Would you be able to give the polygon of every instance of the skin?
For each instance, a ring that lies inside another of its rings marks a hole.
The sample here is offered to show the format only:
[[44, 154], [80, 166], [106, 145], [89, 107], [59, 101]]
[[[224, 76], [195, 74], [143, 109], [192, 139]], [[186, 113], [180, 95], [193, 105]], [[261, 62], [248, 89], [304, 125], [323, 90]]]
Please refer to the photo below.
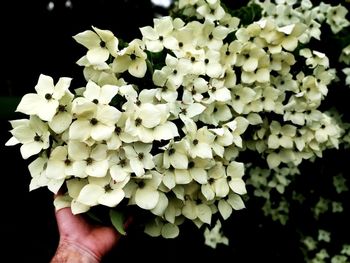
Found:
[[[60, 238], [58, 247], [54, 256], [51, 261], [51, 263], [96, 263], [101, 262], [102, 258], [106, 254], [115, 246], [116, 246], [121, 236], [113, 227], [94, 225], [87, 221], [83, 215], [73, 215], [70, 208], [63, 208], [55, 212]], [[128, 226], [129, 218], [126, 223]]]

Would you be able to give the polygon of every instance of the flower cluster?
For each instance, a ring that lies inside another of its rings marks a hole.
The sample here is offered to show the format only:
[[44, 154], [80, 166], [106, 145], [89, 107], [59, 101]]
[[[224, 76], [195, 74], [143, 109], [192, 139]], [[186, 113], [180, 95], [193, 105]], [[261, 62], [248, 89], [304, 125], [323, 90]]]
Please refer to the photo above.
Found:
[[[341, 6], [329, 8], [322, 5], [312, 10], [307, 1], [303, 1], [298, 10], [290, 8], [296, 1], [282, 1], [278, 4], [260, 3], [264, 17], [245, 26], [218, 0], [199, 1], [179, 0], [174, 8], [173, 16], [155, 17], [153, 26], [140, 27], [142, 38], [126, 43], [117, 38], [111, 31], [95, 28], [75, 35], [74, 39], [86, 48], [87, 52], [77, 63], [82, 66], [87, 85], [71, 91], [71, 78], [60, 78], [56, 84], [50, 76], [41, 75], [35, 88], [36, 93], [25, 94], [16, 111], [26, 114], [30, 118], [11, 121], [13, 136], [6, 145], [22, 144], [20, 150], [24, 159], [37, 156], [28, 166], [32, 177], [30, 190], [45, 186], [55, 193], [64, 188], [64, 195], [54, 200], [57, 208], [70, 206], [74, 214], [84, 213], [96, 206], [104, 206], [121, 211], [125, 205], [134, 205], [149, 213], [151, 220], [145, 224], [145, 232], [152, 236], [175, 237], [179, 234], [179, 225], [189, 219], [198, 227], [211, 224], [214, 216], [226, 220], [232, 212], [246, 207], [241, 197], [247, 193], [244, 177], [248, 167], [251, 184], [259, 184], [256, 174], [262, 171], [248, 156], [277, 176], [268, 185], [281, 193], [289, 182], [284, 178], [304, 160], [322, 156], [325, 149], [338, 147], [343, 130], [334, 115], [319, 109], [328, 92], [328, 86], [335, 78], [335, 72], [329, 66], [329, 58], [323, 53], [306, 47], [311, 38], [320, 39], [320, 22], [327, 21], [335, 33], [350, 24], [345, 18], [346, 10]], [[217, 242], [228, 243], [219, 231], [221, 224], [219, 220], [212, 234], [206, 230], [206, 236], [218, 241], [205, 242], [215, 247]], [[342, 58], [345, 62], [349, 57], [348, 47]]]

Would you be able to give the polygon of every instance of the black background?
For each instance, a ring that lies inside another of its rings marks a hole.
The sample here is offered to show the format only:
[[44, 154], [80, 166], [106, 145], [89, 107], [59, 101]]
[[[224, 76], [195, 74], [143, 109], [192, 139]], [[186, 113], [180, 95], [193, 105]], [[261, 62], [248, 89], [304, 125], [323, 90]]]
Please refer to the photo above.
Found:
[[[52, 76], [56, 80], [61, 76], [74, 77], [73, 86], [84, 85], [82, 69], [74, 63], [84, 54], [85, 48], [73, 41], [72, 36], [87, 29], [91, 29], [91, 25], [110, 30], [118, 37], [129, 40], [140, 36], [139, 27], [151, 24], [155, 10], [149, 1], [72, 0], [72, 9], [64, 8], [64, 1], [54, 1], [55, 7], [51, 12], [47, 10], [48, 1], [2, 1], [1, 6], [1, 57], [2, 66], [0, 82], [0, 98], [11, 96], [14, 100], [33, 90], [40, 73]], [[194, 226], [185, 224], [181, 229], [180, 237], [174, 240], [166, 240], [158, 238], [151, 238], [143, 234], [140, 229], [131, 229], [127, 237], [122, 239], [119, 245], [103, 262], [118, 262], [122, 260], [135, 261], [170, 262], [175, 261], [190, 262], [193, 257], [195, 261], [224, 262], [302, 262], [302, 256], [299, 247], [298, 235], [293, 227], [284, 227], [262, 216], [259, 203], [251, 203], [245, 210], [236, 212], [224, 225], [224, 229], [230, 239], [230, 247], [219, 245], [215, 251], [203, 244], [203, 236]], [[30, 175], [27, 169], [28, 162], [21, 158], [18, 147], [4, 147], [5, 142], [10, 138], [8, 120], [20, 117], [13, 113], [13, 105], [9, 107], [2, 107], [1, 122], [1, 175], [0, 198], [1, 204], [0, 227], [0, 257], [10, 259], [2, 262], [49, 262], [56, 249], [58, 238], [55, 220], [52, 194], [45, 188], [29, 192]]]

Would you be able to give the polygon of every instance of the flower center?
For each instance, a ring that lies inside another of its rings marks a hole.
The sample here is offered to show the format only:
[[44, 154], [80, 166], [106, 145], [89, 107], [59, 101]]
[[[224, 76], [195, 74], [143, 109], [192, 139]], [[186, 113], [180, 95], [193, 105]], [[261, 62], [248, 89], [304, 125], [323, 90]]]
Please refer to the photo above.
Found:
[[35, 135], [34, 137], [34, 141], [38, 142], [41, 141], [41, 136], [39, 135]]
[[172, 149], [169, 149], [168, 154], [170, 156], [174, 154], [175, 153], [175, 149], [174, 148], [170, 148]]
[[136, 127], [141, 125], [142, 123], [142, 119], [140, 118], [136, 118], [135, 121], [135, 125]]
[[51, 100], [52, 99], [52, 95], [48, 93], [46, 94], [45, 95], [45, 99], [47, 100]]
[[66, 110], [66, 106], [64, 105], [59, 105], [58, 110], [60, 112], [65, 112]]
[[143, 160], [144, 158], [144, 153], [140, 152], [142, 153], [138, 153], [138, 158], [139, 160]]
[[90, 121], [90, 124], [94, 126], [95, 125], [99, 122], [98, 121], [96, 118], [92, 118]]
[[121, 159], [123, 160], [120, 160], [119, 164], [121, 167], [125, 167], [127, 163], [125, 159]]
[[103, 48], [107, 47], [106, 46], [106, 43], [103, 41], [100, 42], [100, 47]]
[[91, 165], [93, 163], [93, 159], [90, 157], [89, 157], [85, 160], [87, 165]]
[[118, 135], [120, 135], [120, 134], [122, 130], [120, 127], [116, 126], [114, 131], [116, 131], [114, 132]]
[[104, 186], [104, 188], [105, 192], [109, 192], [113, 190], [110, 185], [111, 184], [108, 184]]
[[130, 55], [130, 59], [133, 60], [137, 59], [136, 58], [136, 55], [134, 53]]

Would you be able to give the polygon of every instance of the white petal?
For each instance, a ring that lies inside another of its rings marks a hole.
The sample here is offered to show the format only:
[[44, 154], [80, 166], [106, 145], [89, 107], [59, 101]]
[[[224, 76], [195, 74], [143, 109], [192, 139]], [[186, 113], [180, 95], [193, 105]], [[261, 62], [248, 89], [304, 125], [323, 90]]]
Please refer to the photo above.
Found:
[[96, 47], [98, 48], [94, 48], [88, 51], [86, 56], [89, 62], [93, 65], [97, 65], [101, 64], [107, 60], [110, 54], [108, 50], [106, 48]]
[[59, 134], [63, 132], [67, 129], [68, 129], [72, 121], [72, 114], [71, 114], [67, 112], [57, 113], [52, 119], [50, 123], [49, 121], [49, 126], [55, 133]]
[[178, 133], [177, 126], [172, 122], [169, 121], [165, 123], [155, 127], [153, 134], [155, 140], [169, 140], [179, 135]]
[[179, 233], [179, 229], [178, 226], [170, 223], [165, 223], [163, 227], [161, 233], [161, 235], [165, 238], [173, 238], [177, 237]]
[[48, 188], [52, 193], [57, 194], [57, 193], [65, 181], [65, 179], [61, 179], [55, 180], [57, 179], [51, 179], [48, 183]]
[[112, 99], [118, 92], [118, 87], [113, 85], [104, 85], [101, 89], [100, 99], [99, 102], [103, 104], [109, 104]]
[[107, 150], [108, 150], [106, 145], [104, 144], [100, 144], [95, 146], [91, 153], [91, 157], [95, 160], [98, 161], [102, 161], [106, 159], [107, 159]]
[[216, 78], [220, 77], [223, 73], [223, 69], [219, 63], [209, 63], [211, 64], [207, 65], [206, 70], [207, 75], [212, 78]]
[[176, 184], [174, 174], [170, 172], [166, 171], [164, 176], [163, 179], [163, 183], [167, 188], [172, 189]]
[[159, 198], [159, 192], [156, 190], [146, 186], [141, 189], [137, 189], [135, 196], [135, 201], [138, 206], [144, 209], [149, 210], [154, 209], [156, 206], [158, 202]]
[[156, 31], [150, 26], [144, 26], [146, 27], [141, 27], [140, 30], [143, 37], [150, 40], [157, 40], [159, 36], [158, 35]]
[[63, 208], [70, 207], [71, 205], [72, 198], [70, 196], [66, 195], [60, 195], [55, 197], [54, 202], [55, 210], [57, 211]]
[[102, 196], [105, 192], [104, 188], [100, 186], [92, 184], [88, 184], [83, 187], [78, 196], [77, 201], [89, 206], [94, 206], [98, 204], [98, 200], [100, 196]]
[[232, 190], [236, 193], [242, 195], [247, 193], [246, 187], [244, 181], [241, 179], [231, 179], [233, 180], [229, 181], [229, 185]]
[[121, 116], [121, 112], [117, 109], [111, 106], [108, 106], [105, 105], [98, 107], [97, 116], [96, 114], [97, 119], [106, 124], [114, 127], [114, 124], [118, 121]]
[[29, 94], [24, 95], [19, 104], [17, 107], [16, 111], [19, 112], [29, 115], [37, 114], [40, 110], [45, 101], [43, 101], [45, 100], [36, 94], [32, 93], [27, 93]]
[[46, 93], [48, 93], [52, 94], [54, 91], [54, 83], [53, 78], [47, 75], [41, 74], [40, 74], [37, 85], [36, 84], [35, 89], [40, 96], [43, 97], [44, 97]]
[[86, 173], [91, 176], [96, 177], [102, 177], [106, 176], [109, 167], [108, 162], [108, 160], [104, 160], [102, 161], [93, 161], [93, 163], [89, 165], [86, 166]]
[[75, 141], [70, 141], [68, 144], [68, 153], [70, 157], [74, 160], [83, 160], [89, 157], [90, 151], [90, 150], [89, 146], [84, 143]]
[[225, 220], [230, 217], [230, 216], [232, 212], [232, 208], [225, 200], [221, 199], [218, 204], [218, 208], [220, 213]]
[[121, 189], [114, 189], [114, 190], [107, 192], [98, 198], [98, 203], [110, 207], [114, 207], [118, 205], [123, 199], [125, 196], [125, 194], [123, 190]]
[[161, 223], [156, 222], [152, 221], [154, 222], [147, 223], [145, 227], [144, 232], [152, 237], [156, 237], [161, 235], [161, 232], [163, 224]]
[[272, 149], [277, 149], [280, 145], [279, 139], [278, 138], [275, 134], [271, 134], [268, 138], [268, 147]]
[[32, 142], [36, 134], [31, 127], [30, 127], [26, 125], [22, 125], [24, 126], [19, 126], [15, 128], [11, 131], [12, 135], [23, 144]]
[[11, 137], [5, 144], [5, 146], [12, 146], [20, 143], [20, 141], [18, 141], [15, 137]]
[[187, 218], [191, 220], [193, 220], [197, 218], [196, 207], [195, 202], [193, 201], [187, 201], [183, 207], [182, 210], [182, 214]]
[[47, 159], [41, 158], [43, 157], [38, 157], [38, 158], [31, 162], [28, 167], [30, 173], [32, 177], [38, 176], [42, 173], [47, 162]]
[[190, 118], [191, 118], [198, 115], [203, 112], [206, 108], [206, 107], [199, 103], [194, 103], [190, 104], [188, 108], [186, 110], [186, 115]]
[[66, 183], [68, 191], [69, 196], [71, 196], [73, 198], [77, 198], [82, 188], [87, 184], [87, 180], [85, 179], [82, 180], [78, 179], [74, 179], [70, 180], [67, 180]]
[[191, 170], [190, 168], [190, 173], [193, 179], [199, 183], [200, 184], [206, 184], [207, 182], [207, 173], [204, 169], [198, 168], [192, 168]]
[[90, 206], [86, 205], [83, 204], [75, 200], [74, 199], [71, 203], [71, 208], [72, 212], [74, 215], [87, 212], [90, 208]]
[[169, 157], [171, 165], [176, 169], [187, 169], [188, 165], [188, 159], [187, 155], [180, 153], [175, 152], [174, 154]]
[[72, 140], [77, 140], [81, 142], [86, 141], [90, 136], [92, 126], [88, 120], [80, 120], [78, 119], [71, 124], [69, 130], [69, 138]]
[[176, 168], [174, 172], [175, 174], [175, 180], [176, 184], [187, 184], [191, 182], [192, 180], [192, 178], [187, 170], [177, 169]]
[[152, 52], [158, 52], [162, 51], [164, 47], [163, 48], [163, 43], [161, 41], [157, 40], [153, 41], [146, 41], [146, 45], [147, 49], [148, 50]]
[[272, 169], [278, 167], [281, 162], [281, 160], [277, 154], [275, 153], [271, 153], [267, 156], [267, 160], [266, 158], [269, 168]]
[[219, 101], [223, 102], [231, 100], [231, 95], [230, 91], [226, 88], [222, 88], [218, 89], [215, 93], [215, 97], [217, 101]]
[[145, 74], [147, 69], [147, 66], [145, 61], [136, 61], [138, 62], [131, 63], [128, 70], [130, 74], [134, 76], [135, 77], [141, 78], [144, 77]]
[[54, 160], [50, 160], [47, 162], [46, 175], [47, 177], [53, 179], [61, 179], [65, 178], [65, 165], [63, 161]]
[[20, 147], [20, 151], [23, 158], [24, 159], [30, 158], [29, 157], [39, 153], [43, 148], [43, 144], [39, 142], [34, 141], [34, 142], [24, 144]]
[[159, 199], [159, 200], [155, 208], [152, 209], [151, 212], [156, 215], [161, 216], [163, 215], [168, 205], [168, 199], [164, 193], [160, 192]]
[[249, 58], [244, 62], [243, 66], [243, 70], [249, 72], [254, 72], [258, 65], [258, 59], [254, 57], [251, 57]]
[[89, 49], [91, 49], [99, 46], [101, 41], [100, 37], [94, 32], [90, 30], [87, 30], [74, 36], [73, 37], [76, 41], [84, 46]]
[[91, 138], [97, 141], [101, 141], [109, 139], [114, 131], [114, 126], [108, 126], [101, 123], [99, 123], [94, 126], [91, 127]]
[[217, 197], [222, 197], [222, 198], [227, 196], [229, 192], [229, 187], [226, 179], [224, 178], [219, 178], [221, 179], [217, 179], [214, 183], [214, 187], [215, 191]]
[[191, 154], [193, 158], [198, 157], [196, 156], [203, 158], [207, 158], [211, 159], [212, 157], [212, 150], [209, 144], [199, 142], [198, 144], [194, 146], [191, 150]]
[[211, 200], [214, 199], [215, 195], [215, 193], [209, 184], [206, 184], [201, 186], [201, 191], [203, 195], [204, 195], [207, 200]]
[[147, 103], [141, 106], [139, 116], [142, 120], [142, 125], [148, 128], [152, 128], [160, 124], [161, 116], [161, 112], [153, 105], [149, 103]]
[[227, 198], [227, 202], [231, 205], [233, 209], [238, 210], [245, 208], [245, 207], [244, 203], [242, 199], [239, 195], [235, 194], [230, 194], [228, 200]]
[[209, 206], [205, 204], [201, 204], [197, 206], [197, 213], [198, 217], [201, 221], [205, 223], [210, 224], [212, 215], [212, 212]]
[[138, 159], [134, 158], [130, 160], [130, 166], [132, 170], [136, 175], [137, 176], [141, 176], [145, 173], [143, 165]]

